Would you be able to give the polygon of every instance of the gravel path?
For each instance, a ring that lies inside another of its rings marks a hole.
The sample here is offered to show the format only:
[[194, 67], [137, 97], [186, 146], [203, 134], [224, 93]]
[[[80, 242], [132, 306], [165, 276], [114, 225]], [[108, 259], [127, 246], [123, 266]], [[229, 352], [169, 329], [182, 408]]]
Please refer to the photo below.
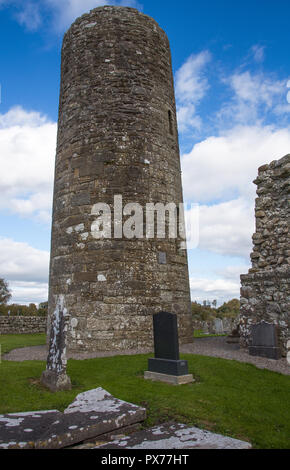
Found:
[[[285, 358], [278, 360], [274, 360], [258, 357], [249, 356], [246, 350], [240, 350], [238, 344], [230, 344], [226, 343], [226, 337], [212, 337], [208, 338], [195, 338], [193, 343], [181, 346], [180, 349], [181, 353], [196, 354], [207, 356], [216, 357], [250, 363], [261, 369], [267, 369], [284, 374], [290, 375], [290, 366]], [[44, 344], [43, 346], [36, 346], [12, 350], [9, 354], [4, 355], [3, 360], [14, 361], [38, 360], [45, 361], [47, 357], [47, 348]], [[146, 354], [151, 352], [150, 349], [123, 351], [119, 354], [113, 351], [109, 352], [83, 353], [72, 353], [68, 354], [68, 358], [80, 360], [101, 357], [107, 357], [119, 355], [123, 355]]]
[[[2, 357], [3, 360], [14, 361], [20, 362], [30, 360], [35, 360], [46, 361], [48, 352], [46, 344], [39, 346], [35, 346], [16, 349], [12, 350], [7, 354]], [[118, 355], [125, 355], [146, 354], [151, 352], [151, 349], [141, 349], [139, 350], [125, 350], [121, 352], [111, 351], [88, 353], [89, 352], [72, 353], [68, 353], [67, 358], [72, 359], [80, 360], [89, 359], [100, 357], [110, 357]]]
[[239, 345], [226, 343], [226, 337], [212, 337], [210, 338], [199, 338], [194, 340], [194, 343], [185, 345], [180, 348], [182, 353], [195, 354], [216, 357], [250, 363], [261, 369], [267, 369], [287, 375], [290, 375], [290, 366], [285, 357], [279, 360], [275, 360], [259, 357], [250, 356], [246, 350], [239, 348]]

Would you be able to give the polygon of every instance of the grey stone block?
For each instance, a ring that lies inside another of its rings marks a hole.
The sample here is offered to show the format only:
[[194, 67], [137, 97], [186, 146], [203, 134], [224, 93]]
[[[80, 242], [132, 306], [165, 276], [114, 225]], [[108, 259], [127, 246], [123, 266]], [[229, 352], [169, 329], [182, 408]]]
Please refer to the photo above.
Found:
[[148, 371], [147, 370], [144, 374], [144, 379], [149, 380], [163, 382], [175, 385], [179, 385], [186, 384], [194, 382], [193, 376], [192, 374], [180, 375], [165, 374], [156, 372]]
[[146, 417], [146, 410], [142, 408], [115, 398], [101, 387], [78, 395], [72, 404], [62, 414], [57, 410], [0, 415], [0, 449], [10, 449], [14, 448], [23, 449], [57, 449], [67, 447], [84, 441], [143, 421]]
[[248, 442], [243, 441], [224, 436], [182, 424], [171, 424], [169, 423], [139, 432], [132, 435], [116, 439], [111, 443], [99, 446], [98, 449], [160, 449], [164, 450], [169, 449], [251, 449], [252, 445]]

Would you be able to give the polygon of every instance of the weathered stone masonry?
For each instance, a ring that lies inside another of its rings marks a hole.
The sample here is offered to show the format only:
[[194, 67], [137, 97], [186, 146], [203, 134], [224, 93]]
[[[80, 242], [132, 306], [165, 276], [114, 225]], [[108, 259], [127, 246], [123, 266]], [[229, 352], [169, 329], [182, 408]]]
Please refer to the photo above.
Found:
[[76, 20], [64, 37], [62, 52], [62, 65], [54, 198], [50, 276], [49, 315], [53, 315], [59, 298], [64, 296], [64, 306], [69, 313], [68, 349], [73, 350], [117, 350], [146, 347], [153, 344], [152, 315], [161, 310], [167, 310], [178, 315], [180, 343], [192, 342], [192, 331], [187, 254], [185, 250], [180, 250], [181, 241], [172, 239], [115, 239], [97, 240], [92, 237], [91, 224], [95, 219], [91, 214], [92, 205], [102, 201], [112, 207], [114, 195], [122, 195], [124, 205], [135, 201], [143, 206], [147, 203], [179, 203], [183, 202], [175, 101], [170, 51], [167, 36], [153, 19], [131, 8], [115, 7], [100, 7]]
[[286, 343], [290, 336], [290, 314], [289, 310], [290, 290], [289, 282], [290, 278], [289, 216], [290, 154], [281, 159], [259, 168], [258, 178], [253, 182], [257, 185], [256, 214], [256, 232], [253, 236], [254, 249], [251, 255], [252, 267], [247, 275], [241, 275], [241, 310], [240, 321], [241, 347], [248, 347], [250, 338], [250, 326], [263, 320], [275, 324], [279, 327], [279, 346], [283, 355], [286, 355]]

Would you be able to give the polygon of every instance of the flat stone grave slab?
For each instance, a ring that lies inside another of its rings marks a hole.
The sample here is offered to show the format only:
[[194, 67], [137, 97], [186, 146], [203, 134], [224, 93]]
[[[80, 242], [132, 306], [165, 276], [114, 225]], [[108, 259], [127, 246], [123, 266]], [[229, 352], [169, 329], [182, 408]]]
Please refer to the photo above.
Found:
[[97, 449], [172, 449], [251, 449], [252, 447], [250, 443], [217, 434], [182, 424], [174, 423], [168, 423], [135, 433], [129, 436], [118, 438], [109, 443], [94, 447]]
[[146, 410], [142, 408], [115, 398], [101, 387], [78, 395], [72, 404], [62, 413], [56, 410], [35, 412], [0, 415], [0, 449], [18, 448], [33, 449], [57, 449], [67, 447], [104, 434], [144, 421], [146, 417]]
[[62, 417], [62, 413], [56, 410], [52, 410], [48, 411], [40, 411], [8, 414], [4, 415], [0, 415], [0, 449], [19, 448], [31, 449], [35, 448], [35, 444], [39, 441], [40, 437], [46, 433], [47, 429], [53, 428], [54, 423], [59, 422]]

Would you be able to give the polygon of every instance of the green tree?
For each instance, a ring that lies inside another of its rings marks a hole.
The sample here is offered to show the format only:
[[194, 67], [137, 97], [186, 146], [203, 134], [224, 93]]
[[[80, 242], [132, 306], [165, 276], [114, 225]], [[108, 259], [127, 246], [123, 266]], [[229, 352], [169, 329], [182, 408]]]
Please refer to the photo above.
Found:
[[30, 315], [32, 316], [37, 315], [38, 311], [37, 307], [34, 303], [30, 303], [28, 309], [29, 316]]
[[48, 302], [43, 302], [39, 304], [38, 313], [36, 313], [40, 316], [46, 316], [48, 312]]
[[207, 305], [207, 301], [204, 301], [203, 305], [202, 305], [195, 301], [191, 303], [192, 311], [193, 318], [194, 320], [209, 321], [215, 318], [216, 310]]
[[222, 318], [225, 317], [235, 318], [239, 315], [240, 307], [240, 301], [237, 299], [233, 299], [224, 303], [222, 306], [217, 309], [217, 315]]
[[10, 299], [12, 295], [9, 289], [8, 283], [2, 278], [0, 278], [0, 304], [7, 304]]

